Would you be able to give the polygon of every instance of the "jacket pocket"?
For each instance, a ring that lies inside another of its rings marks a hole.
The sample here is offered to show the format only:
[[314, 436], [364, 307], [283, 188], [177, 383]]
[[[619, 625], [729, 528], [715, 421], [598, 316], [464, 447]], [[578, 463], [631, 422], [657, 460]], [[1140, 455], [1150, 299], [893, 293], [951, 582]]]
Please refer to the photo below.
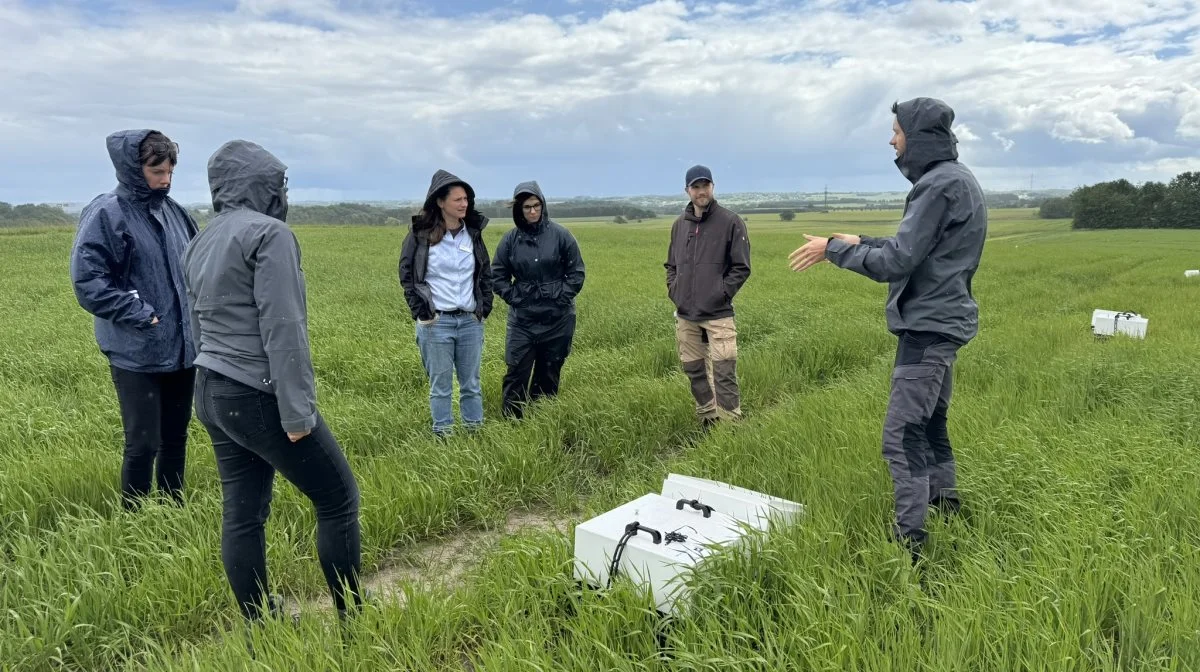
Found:
[[709, 315], [725, 311], [729, 308], [730, 302], [725, 289], [723, 274], [723, 264], [701, 264], [697, 270], [696, 282], [697, 294], [696, 301], [697, 307], [702, 314]]

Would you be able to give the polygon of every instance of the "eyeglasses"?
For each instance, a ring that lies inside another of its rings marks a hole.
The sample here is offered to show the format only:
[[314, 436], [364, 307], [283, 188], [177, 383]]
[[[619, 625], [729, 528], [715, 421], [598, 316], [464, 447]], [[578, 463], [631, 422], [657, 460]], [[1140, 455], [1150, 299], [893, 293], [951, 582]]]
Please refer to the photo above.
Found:
[[538, 203], [533, 205], [526, 205], [522, 206], [522, 209], [527, 212], [531, 212], [539, 210], [542, 208], [542, 204]]

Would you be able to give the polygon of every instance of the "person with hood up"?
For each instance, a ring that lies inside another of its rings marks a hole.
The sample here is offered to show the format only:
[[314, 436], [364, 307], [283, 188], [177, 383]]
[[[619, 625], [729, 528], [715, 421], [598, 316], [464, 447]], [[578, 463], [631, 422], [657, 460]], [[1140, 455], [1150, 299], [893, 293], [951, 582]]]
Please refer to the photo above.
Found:
[[[318, 410], [307, 323], [306, 290], [298, 240], [285, 222], [287, 211], [286, 166], [260, 145], [237, 139], [221, 146], [208, 161], [208, 175], [215, 217], [188, 247], [184, 260], [194, 339], [198, 345], [196, 397], [197, 415], [211, 437], [223, 495], [221, 555], [225, 571], [241, 613], [250, 621], [260, 619], [269, 584], [266, 563], [265, 523], [269, 515], [274, 476], [277, 470], [312, 502], [316, 513], [318, 559], [339, 615], [345, 617], [350, 601], [356, 609], [362, 603], [358, 583], [361, 560], [358, 487], [344, 453]], [[279, 596], [269, 596], [265, 603], [276, 616], [282, 609]]]
[[449, 436], [454, 426], [452, 402], [453, 380], [456, 371], [460, 390], [460, 410], [463, 424], [470, 430], [481, 428], [484, 419], [480, 373], [485, 321], [491, 312], [493, 300], [489, 254], [481, 234], [489, 221], [475, 207], [475, 192], [469, 184], [444, 170], [438, 170], [433, 176], [421, 213], [413, 216], [410, 229], [403, 242], [399, 263], [400, 284], [415, 323], [416, 341], [430, 385], [429, 401], [434, 435], [441, 437]]
[[570, 352], [576, 324], [575, 298], [584, 286], [585, 268], [576, 240], [567, 229], [550, 219], [544, 195], [536, 181], [522, 182], [515, 188], [512, 212], [515, 228], [505, 233], [497, 247], [492, 266], [493, 291], [510, 305], [507, 324], [505, 357], [507, 369], [503, 384], [503, 412], [506, 417], [522, 418], [525, 404], [545, 396], [553, 396], [558, 393], [561, 369]]
[[714, 197], [714, 184], [710, 169], [702, 165], [690, 167], [685, 176], [685, 189], [690, 201], [673, 224], [665, 267], [668, 295], [675, 306], [677, 348], [683, 370], [689, 379], [698, 417], [706, 428], [720, 419], [739, 420], [742, 416], [736, 371], [737, 335], [732, 301], [750, 275], [750, 246], [745, 223], [737, 214], [720, 205]]
[[192, 415], [195, 345], [185, 323], [188, 305], [183, 286], [182, 254], [199, 229], [187, 211], [168, 196], [179, 147], [161, 132], [150, 130], [126, 130], [107, 136], [107, 147], [119, 182], [115, 190], [95, 198], [83, 209], [70, 258], [70, 273], [78, 304], [94, 317], [95, 339], [108, 360], [124, 429], [124, 455], [121, 473], [122, 506], [132, 510], [151, 490], [152, 475], [159, 491], [178, 504], [183, 502], [187, 430]]
[[987, 231], [987, 213], [983, 192], [972, 172], [958, 160], [957, 141], [951, 127], [955, 114], [946, 103], [929, 97], [893, 104], [893, 138], [897, 167], [913, 185], [906, 199], [903, 216], [895, 237], [877, 238], [836, 233], [830, 239], [806, 235], [807, 243], [790, 255], [791, 269], [801, 271], [824, 260], [877, 281], [889, 283], [886, 311], [888, 329], [899, 338], [883, 432], [883, 455], [888, 463], [894, 487], [895, 524], [894, 537], [907, 544], [916, 562], [927, 536], [924, 526], [928, 506], [950, 515], [962, 509], [957, 489], [955, 460], [947, 430], [947, 414], [951, 398], [953, 366], [958, 351], [978, 334], [978, 307], [972, 292], [972, 280], [979, 265]]

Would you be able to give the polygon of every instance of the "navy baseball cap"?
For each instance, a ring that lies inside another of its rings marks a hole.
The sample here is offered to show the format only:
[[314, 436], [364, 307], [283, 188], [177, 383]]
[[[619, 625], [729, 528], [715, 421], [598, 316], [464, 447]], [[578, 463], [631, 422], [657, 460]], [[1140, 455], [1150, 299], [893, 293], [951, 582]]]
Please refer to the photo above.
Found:
[[713, 183], [712, 173], [708, 167], [701, 165], [696, 165], [688, 169], [685, 180], [685, 186], [689, 187], [699, 180], [706, 180]]

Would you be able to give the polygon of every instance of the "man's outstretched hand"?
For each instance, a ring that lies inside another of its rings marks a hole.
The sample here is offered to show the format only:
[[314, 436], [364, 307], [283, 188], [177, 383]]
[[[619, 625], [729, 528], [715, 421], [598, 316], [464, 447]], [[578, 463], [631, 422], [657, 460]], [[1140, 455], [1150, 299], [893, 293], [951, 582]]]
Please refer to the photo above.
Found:
[[829, 238], [813, 236], [805, 234], [804, 236], [807, 241], [804, 245], [793, 252], [789, 257], [789, 265], [793, 271], [803, 271], [825, 260], [825, 253]]
[[[825, 254], [829, 239], [805, 234], [806, 244], [794, 251], [789, 257], [789, 264], [792, 270], [797, 272], [805, 270], [825, 260]], [[859, 236], [850, 234], [834, 233], [831, 237], [855, 246], [862, 241]]]

